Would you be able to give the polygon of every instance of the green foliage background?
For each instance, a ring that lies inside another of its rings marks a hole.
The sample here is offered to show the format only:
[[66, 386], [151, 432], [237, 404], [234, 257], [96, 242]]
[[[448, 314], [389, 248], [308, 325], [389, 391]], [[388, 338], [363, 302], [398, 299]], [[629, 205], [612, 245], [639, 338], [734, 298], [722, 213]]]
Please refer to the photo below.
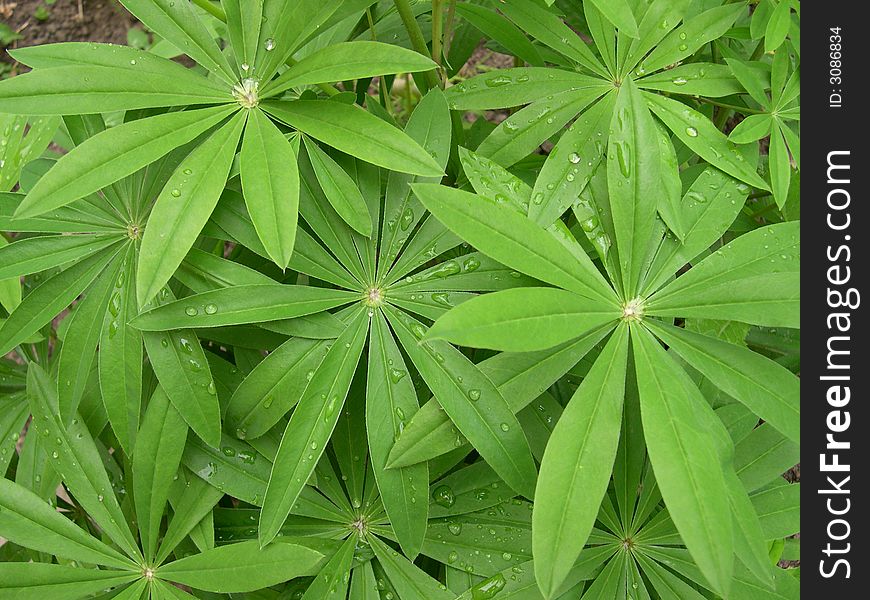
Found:
[[[156, 37], [152, 49], [74, 42], [16, 49], [9, 54], [31, 71], [0, 83], [0, 464], [0, 598], [202, 598], [404, 600], [799, 598], [799, 485], [781, 477], [799, 458], [800, 3], [786, 0], [506, 0], [502, 1], [120, 0]], [[470, 68], [481, 40], [514, 66]]]

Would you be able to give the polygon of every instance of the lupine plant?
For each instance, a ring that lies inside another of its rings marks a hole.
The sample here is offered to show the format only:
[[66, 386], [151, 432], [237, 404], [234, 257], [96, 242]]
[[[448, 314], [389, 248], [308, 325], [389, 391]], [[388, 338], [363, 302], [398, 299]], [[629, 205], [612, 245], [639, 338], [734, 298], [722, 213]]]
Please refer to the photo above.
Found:
[[100, 43], [64, 42], [9, 51], [25, 72], [0, 85], [0, 597], [28, 599], [486, 600], [798, 599], [799, 595], [799, 487], [791, 469], [799, 459], [800, 3], [787, 0], [335, 0], [119, 0], [161, 43], [159, 52]]

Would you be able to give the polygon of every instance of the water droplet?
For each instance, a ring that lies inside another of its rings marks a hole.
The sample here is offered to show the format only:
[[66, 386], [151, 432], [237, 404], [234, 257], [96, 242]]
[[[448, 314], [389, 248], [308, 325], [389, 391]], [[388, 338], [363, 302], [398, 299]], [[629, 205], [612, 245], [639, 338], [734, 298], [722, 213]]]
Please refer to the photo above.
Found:
[[471, 257], [466, 259], [463, 264], [463, 268], [465, 272], [472, 272], [479, 268], [481, 263], [477, 258]]
[[504, 432], [508, 432], [510, 428], [508, 424], [506, 423], [501, 423], [500, 425], [500, 429]]
[[181, 193], [181, 192], [179, 189], [175, 188], [173, 189], [172, 189], [170, 193], [171, 195], [172, 196], [176, 198], [180, 197]]
[[448, 531], [453, 535], [457, 536], [461, 534], [462, 528], [462, 524], [460, 523], [452, 522], [448, 524]]
[[264, 47], [267, 52], [272, 51], [275, 47], [275, 42], [273, 38], [268, 38], [265, 42]]
[[691, 137], [697, 137], [698, 135], [698, 130], [691, 126], [686, 128], [686, 134]]
[[186, 315], [191, 316], [196, 316], [198, 313], [198, 309], [192, 306], [188, 306], [185, 310]]
[[469, 390], [468, 395], [469, 399], [473, 401], [476, 401], [480, 399], [481, 394], [480, 390], [476, 389], [473, 389]]
[[688, 81], [686, 78], [682, 77], [678, 77], [674, 79], [673, 78], [672, 83], [675, 85], [682, 86], [680, 85], [685, 85]]
[[441, 485], [434, 490], [432, 497], [436, 504], [449, 509], [455, 502], [455, 496], [451, 488], [445, 485]]
[[402, 378], [406, 376], [406, 371], [398, 369], [392, 368], [390, 371], [390, 378], [393, 384], [397, 384]]
[[487, 87], [499, 87], [511, 84], [513, 81], [511, 77], [506, 75], [496, 75], [489, 78], [484, 82]]
[[491, 577], [480, 582], [471, 588], [471, 596], [472, 600], [489, 600], [495, 597], [506, 585], [506, 581], [504, 577], [500, 572]]
[[569, 161], [574, 164], [578, 163], [582, 160], [580, 156], [575, 152], [576, 153], [571, 153], [569, 156]]
[[218, 309], [216, 305], [211, 303], [207, 305], [206, 305], [204, 309], [205, 313], [211, 315], [215, 314], [216, 313]]

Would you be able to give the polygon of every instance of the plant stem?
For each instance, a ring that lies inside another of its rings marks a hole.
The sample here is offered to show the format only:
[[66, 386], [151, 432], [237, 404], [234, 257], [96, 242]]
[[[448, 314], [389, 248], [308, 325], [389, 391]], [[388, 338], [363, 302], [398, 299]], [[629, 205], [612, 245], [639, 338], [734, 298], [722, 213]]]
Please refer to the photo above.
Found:
[[[414, 50], [430, 59], [432, 58], [424, 38], [421, 28], [417, 22], [410, 5], [409, 0], [394, 0], [394, 4], [409, 36], [412, 46]], [[440, 82], [439, 78], [433, 70], [424, 72], [425, 82], [429, 88], [438, 87]], [[424, 95], [427, 90], [421, 90]]]
[[[388, 114], [393, 114], [392, 103], [386, 84], [385, 76], [378, 76], [379, 90], [383, 105]], [[377, 42], [377, 38], [371, 7], [366, 9], [367, 19], [371, 33], [372, 40]]]
[[432, 0], [432, 59], [440, 66], [442, 65], [443, 29], [443, 0]]
[[201, 8], [208, 12], [221, 21], [226, 22], [226, 15], [224, 11], [216, 4], [208, 0], [192, 0], [192, 2]]
[[753, 109], [724, 103], [702, 97], [697, 99], [704, 103], [705, 103], [722, 108], [727, 109], [746, 114], [765, 114], [765, 112], [761, 110]]
[[443, 42], [443, 55], [445, 58], [449, 56], [449, 52], [452, 41], [453, 28], [455, 16], [456, 0], [449, 0], [447, 15], [444, 29]]

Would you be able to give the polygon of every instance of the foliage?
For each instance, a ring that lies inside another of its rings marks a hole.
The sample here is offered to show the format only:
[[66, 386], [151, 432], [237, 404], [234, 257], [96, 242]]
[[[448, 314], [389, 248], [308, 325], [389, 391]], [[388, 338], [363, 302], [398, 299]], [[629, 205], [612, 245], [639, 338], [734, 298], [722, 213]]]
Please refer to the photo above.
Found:
[[[29, 72], [0, 82], [0, 440], [0, 595], [21, 598], [439, 599], [799, 598], [799, 568], [782, 568], [779, 560], [799, 560], [799, 486], [780, 477], [799, 457], [800, 4], [787, 1], [646, 0], [312, 1], [120, 0], [150, 33], [130, 37], [131, 46], [68, 42], [9, 51]], [[512, 68], [473, 67], [480, 40], [488, 50], [512, 57]]]

